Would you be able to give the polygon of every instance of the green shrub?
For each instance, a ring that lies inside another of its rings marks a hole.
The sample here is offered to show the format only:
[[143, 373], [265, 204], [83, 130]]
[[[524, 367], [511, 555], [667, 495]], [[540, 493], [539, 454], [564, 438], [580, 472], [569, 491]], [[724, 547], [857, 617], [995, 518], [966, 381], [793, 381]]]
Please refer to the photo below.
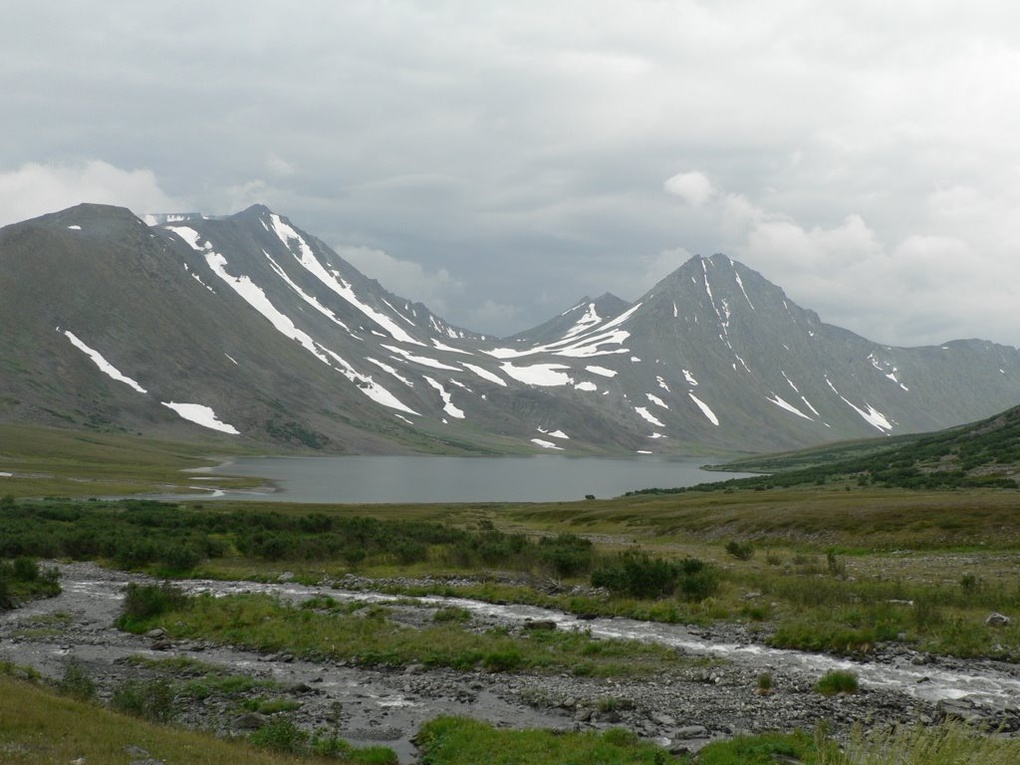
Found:
[[504, 650], [494, 651], [486, 654], [482, 660], [484, 669], [489, 672], [503, 672], [512, 671], [521, 667], [523, 663], [523, 657], [520, 652], [514, 649], [506, 649]]
[[725, 544], [725, 549], [727, 553], [738, 560], [747, 561], [754, 557], [754, 547], [750, 541], [742, 543], [735, 540], [731, 540]]
[[698, 559], [688, 558], [681, 561], [671, 561], [660, 558], [653, 558], [644, 553], [627, 552], [618, 556], [611, 562], [596, 569], [591, 575], [592, 586], [608, 588], [614, 595], [627, 595], [638, 598], [657, 598], [671, 595], [678, 591], [689, 600], [701, 601], [718, 591], [718, 573], [715, 568]]
[[60, 690], [76, 699], [85, 701], [94, 699], [96, 695], [96, 684], [87, 669], [76, 659], [71, 659], [65, 666], [62, 676], [57, 685]]
[[833, 670], [826, 673], [815, 685], [815, 690], [823, 695], [829, 696], [854, 693], [859, 689], [859, 683], [856, 674], [849, 671]]
[[177, 690], [167, 678], [155, 678], [148, 681], [126, 680], [114, 689], [110, 704], [116, 710], [153, 722], [166, 723], [174, 720]]
[[305, 751], [307, 747], [308, 735], [298, 727], [290, 720], [284, 717], [278, 717], [271, 720], [263, 727], [251, 734], [249, 739], [254, 745], [278, 752], [292, 754], [299, 754]]
[[130, 583], [125, 589], [125, 597], [121, 614], [115, 622], [117, 627], [126, 631], [139, 632], [144, 630], [148, 621], [167, 612], [185, 608], [189, 602], [187, 594], [183, 590], [168, 583], [158, 585]]

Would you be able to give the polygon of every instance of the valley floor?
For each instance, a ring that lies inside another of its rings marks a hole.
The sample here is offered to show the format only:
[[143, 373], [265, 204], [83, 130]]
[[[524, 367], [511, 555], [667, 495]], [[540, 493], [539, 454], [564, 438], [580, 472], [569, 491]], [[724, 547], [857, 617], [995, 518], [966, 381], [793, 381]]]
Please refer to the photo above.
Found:
[[[651, 677], [596, 678], [564, 673], [462, 671], [411, 666], [367, 669], [342, 661], [310, 662], [288, 655], [262, 653], [199, 641], [172, 641], [159, 632], [139, 637], [113, 627], [127, 583], [152, 581], [145, 576], [106, 569], [90, 563], [58, 564], [64, 593], [0, 615], [3, 659], [36, 668], [47, 677], [60, 678], [73, 660], [97, 683], [99, 698], [107, 698], [122, 684], [166, 675], [179, 684], [206, 679], [205, 692], [177, 695], [176, 722], [222, 734], [243, 733], [266, 722], [270, 710], [289, 710], [292, 719], [306, 730], [336, 728], [345, 739], [357, 745], [383, 744], [395, 750], [404, 764], [416, 761], [413, 737], [421, 724], [441, 714], [467, 715], [504, 727], [539, 727], [563, 730], [627, 728], [676, 752], [695, 751], [710, 740], [746, 732], [811, 730], [821, 723], [842, 739], [858, 724], [869, 727], [903, 722], [927, 725], [948, 716], [977, 719], [1007, 732], [1020, 728], [1018, 711], [986, 695], [981, 704], [948, 700], [940, 702], [918, 690], [937, 672], [973, 677], [984, 688], [1020, 688], [1017, 666], [990, 661], [936, 660], [906, 650], [877, 652], [865, 663], [829, 659], [831, 665], [862, 669], [870, 665], [891, 670], [915, 669], [899, 687], [863, 680], [859, 693], [826, 697], [812, 690], [820, 672], [819, 665], [801, 662], [802, 653], [753, 649], [756, 637], [735, 625], [692, 631], [671, 624], [656, 627], [702, 646], [745, 646], [743, 651], [677, 648], [676, 667]], [[349, 596], [332, 586], [304, 587], [290, 583], [182, 582], [183, 588], [211, 590], [218, 594], [243, 590], [268, 591], [291, 601], [326, 595], [376, 600], [378, 596], [365, 586]], [[413, 628], [431, 623], [442, 602], [404, 598], [387, 607], [387, 616]], [[492, 608], [473, 610], [471, 627], [518, 629], [539, 611]], [[255, 680], [239, 692], [212, 677], [244, 676]], [[766, 671], [773, 679], [773, 693], [758, 695], [755, 680]], [[602, 619], [592, 631], [597, 632], [612, 619]]]

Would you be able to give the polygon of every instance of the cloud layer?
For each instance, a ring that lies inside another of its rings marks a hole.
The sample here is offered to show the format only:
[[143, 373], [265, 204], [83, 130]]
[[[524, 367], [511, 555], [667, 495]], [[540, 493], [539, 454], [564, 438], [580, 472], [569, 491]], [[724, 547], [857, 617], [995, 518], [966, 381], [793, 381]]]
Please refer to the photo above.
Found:
[[450, 321], [481, 331], [509, 334], [545, 320], [587, 293], [637, 298], [686, 253], [726, 252], [756, 268], [826, 320], [889, 343], [918, 344], [971, 335], [1020, 345], [1020, 316], [1016, 314], [1020, 235], [1020, 78], [1020, 6], [997, 0], [975, 4], [738, 2], [572, 0], [491, 4], [311, 0], [289, 7], [224, 0], [211, 6], [190, 0], [164, 7], [110, 0], [102, 8], [66, 3], [59, 11], [26, 3], [7, 10], [0, 31], [0, 86], [3, 90], [5, 142], [0, 143], [0, 221], [9, 222], [87, 200], [127, 205], [138, 212], [179, 208], [225, 214], [261, 200], [328, 242], [382, 255], [365, 262], [365, 271], [399, 294], [402, 282]]

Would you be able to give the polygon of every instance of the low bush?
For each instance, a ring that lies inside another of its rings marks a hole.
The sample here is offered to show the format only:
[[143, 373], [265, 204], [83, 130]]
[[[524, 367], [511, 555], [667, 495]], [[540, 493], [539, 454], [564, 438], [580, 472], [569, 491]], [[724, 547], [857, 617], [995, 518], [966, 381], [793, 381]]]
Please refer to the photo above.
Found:
[[615, 595], [622, 595], [640, 598], [657, 598], [677, 594], [693, 601], [701, 601], [717, 592], [719, 584], [719, 575], [714, 567], [698, 559], [688, 558], [681, 561], [671, 561], [660, 558], [653, 558], [645, 553], [638, 553], [627, 551], [610, 562], [594, 570], [591, 575], [591, 584], [596, 587], [605, 587]]
[[125, 597], [121, 614], [114, 623], [118, 628], [131, 632], [143, 632], [147, 627], [149, 621], [167, 612], [180, 610], [186, 607], [189, 601], [186, 592], [166, 582], [160, 585], [129, 583], [125, 589]]
[[121, 712], [153, 722], [166, 723], [173, 720], [176, 710], [177, 690], [173, 683], [166, 678], [159, 677], [148, 681], [130, 680], [124, 681], [114, 689], [110, 702], [111, 707]]
[[754, 554], [754, 548], [751, 542], [740, 542], [736, 540], [731, 540], [725, 544], [725, 549], [728, 554], [738, 560], [747, 561], [753, 558]]
[[79, 700], [85, 701], [94, 699], [96, 695], [96, 685], [91, 675], [82, 663], [75, 659], [71, 659], [65, 666], [61, 679], [57, 682], [57, 687], [64, 693]]
[[856, 674], [849, 671], [833, 670], [826, 673], [815, 685], [815, 690], [823, 695], [829, 696], [854, 693], [859, 690], [859, 682]]

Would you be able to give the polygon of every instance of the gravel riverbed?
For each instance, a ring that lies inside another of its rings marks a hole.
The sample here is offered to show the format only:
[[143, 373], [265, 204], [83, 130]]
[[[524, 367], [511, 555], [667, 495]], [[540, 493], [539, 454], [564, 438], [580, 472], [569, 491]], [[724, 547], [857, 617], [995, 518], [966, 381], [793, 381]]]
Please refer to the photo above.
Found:
[[[674, 625], [647, 625], [640, 639], [663, 642], [689, 658], [667, 673], [648, 678], [610, 679], [533, 672], [501, 673], [408, 667], [386, 669], [357, 667], [344, 662], [309, 662], [287, 655], [271, 655], [201, 642], [172, 642], [162, 635], [135, 636], [113, 628], [127, 582], [148, 580], [144, 576], [101, 568], [91, 563], [59, 564], [63, 594], [0, 615], [0, 656], [58, 679], [73, 658], [96, 680], [101, 700], [126, 680], [152, 678], [154, 669], [129, 657], [184, 657], [272, 683], [257, 692], [296, 708], [287, 714], [302, 727], [334, 729], [355, 745], [383, 744], [396, 750], [402, 763], [415, 763], [414, 734], [422, 723], [440, 714], [468, 715], [504, 727], [541, 727], [565, 730], [625, 727], [676, 752], [695, 751], [711, 740], [746, 732], [811, 729], [823, 721], [835, 735], [846, 736], [855, 724], [932, 723], [948, 715], [989, 725], [1008, 733], [1020, 730], [1020, 674], [1016, 666], [997, 662], [936, 659], [894, 646], [883, 647], [869, 661], [852, 663], [829, 657], [765, 649], [739, 625], [721, 625], [708, 630], [690, 630]], [[226, 734], [243, 733], [265, 723], [266, 715], [244, 710], [236, 699], [214, 693], [181, 706], [177, 722]], [[295, 600], [320, 593], [351, 598], [382, 598], [364, 581], [309, 587], [285, 583], [260, 585], [244, 582], [179, 582], [183, 588], [219, 591], [266, 590]], [[522, 620], [553, 617], [556, 629], [574, 628], [575, 617], [523, 607], [497, 607], [459, 600], [472, 606], [473, 620], [484, 626], [520, 626]], [[827, 663], [847, 667], [861, 675], [861, 691], [852, 695], [825, 697], [812, 690]], [[408, 624], [426, 624], [445, 599], [420, 599], [420, 605], [395, 606], [393, 616]], [[595, 635], [629, 635], [643, 627], [625, 620], [600, 619], [585, 626]], [[766, 671], [772, 676], [774, 691], [766, 696], [757, 692], [757, 677]]]

